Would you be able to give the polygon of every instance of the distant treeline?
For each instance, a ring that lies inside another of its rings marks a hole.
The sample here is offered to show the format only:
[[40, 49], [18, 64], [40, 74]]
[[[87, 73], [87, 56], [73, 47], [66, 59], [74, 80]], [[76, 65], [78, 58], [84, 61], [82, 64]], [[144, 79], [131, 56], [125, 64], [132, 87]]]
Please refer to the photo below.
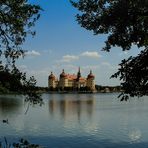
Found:
[[[70, 92], [76, 91], [83, 92], [91, 92], [92, 90], [89, 89], [91, 88], [85, 87], [76, 88], [70, 87], [59, 88], [55, 88], [49, 87], [51, 88], [38, 88], [43, 91], [56, 92], [63, 92], [61, 91]], [[93, 92], [119, 92], [123, 91], [121, 87], [122, 86], [107, 86], [95, 85], [95, 90], [93, 90]]]
[[[64, 91], [67, 92], [78, 91], [83, 92], [87, 92], [91, 91], [86, 87], [83, 87], [79, 89], [73, 89], [69, 87], [67, 87], [63, 89], [56, 88], [42, 87], [36, 86], [38, 87], [35, 87], [36, 92], [39, 93], [54, 92], [60, 92]], [[96, 88], [95, 92], [119, 92], [123, 91], [121, 87], [122, 86], [107, 86], [95, 85], [95, 90]], [[0, 94], [4, 94], [15, 93], [22, 93], [18, 91], [16, 90], [18, 89], [13, 89], [13, 86], [12, 89], [8, 89], [8, 87], [5, 87], [0, 84]], [[7, 83], [8, 85], [10, 84], [8, 83]]]
[[118, 92], [123, 91], [121, 86], [107, 86], [95, 85], [96, 91], [100, 92], [99, 91], [101, 92], [106, 91], [114, 92]]

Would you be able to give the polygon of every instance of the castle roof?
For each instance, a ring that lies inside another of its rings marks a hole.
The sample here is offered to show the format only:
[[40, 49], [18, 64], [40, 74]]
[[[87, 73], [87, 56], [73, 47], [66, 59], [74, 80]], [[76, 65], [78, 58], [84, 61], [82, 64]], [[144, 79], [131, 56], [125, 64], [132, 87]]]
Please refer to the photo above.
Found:
[[95, 76], [92, 74], [92, 70], [90, 70], [90, 72], [88, 76], [87, 75], [87, 79], [89, 79], [93, 78], [94, 80]]
[[51, 72], [50, 76], [49, 74], [49, 79], [56, 80], [56, 79], [55, 75]]
[[[64, 68], [61, 74], [60, 73], [60, 78], [64, 78], [72, 81], [74, 80], [78, 80], [80, 82], [85, 82], [87, 80], [85, 78], [81, 77], [81, 75], [78, 76], [78, 73], [77, 75], [73, 74], [68, 74], [64, 72]], [[80, 67], [79, 70], [80, 72]]]
[[86, 79], [82, 77], [81, 77], [77, 80], [82, 83], [87, 81], [86, 80]]
[[61, 74], [60, 73], [60, 78], [65, 78], [66, 76], [65, 71], [64, 73], [64, 68]]
[[[81, 77], [81, 73], [80, 75], [76, 74], [78, 75], [74, 74], [71, 74], [65, 73], [64, 68], [61, 74], [60, 73], [60, 78], [69, 79], [67, 80], [73, 81], [77, 81], [82, 82], [82, 83], [86, 81], [86, 79], [95, 79], [95, 77], [90, 69], [90, 72], [87, 77], [88, 78]], [[56, 80], [57, 80], [57, 79], [53, 73], [51, 72], [50, 76], [49, 74], [49, 79]], [[79, 74], [80, 72], [80, 67], [78, 72]]]
[[74, 74], [70, 75], [72, 74], [67, 74], [66, 77], [68, 80], [73, 80], [77, 79], [77, 75]]

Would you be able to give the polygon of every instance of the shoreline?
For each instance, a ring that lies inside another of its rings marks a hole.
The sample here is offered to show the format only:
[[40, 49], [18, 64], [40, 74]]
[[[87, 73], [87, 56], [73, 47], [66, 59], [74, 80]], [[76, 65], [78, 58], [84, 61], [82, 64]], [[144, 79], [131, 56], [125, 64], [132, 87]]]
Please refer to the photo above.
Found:
[[[36, 92], [40, 94], [46, 93], [49, 94], [102, 94], [109, 93], [107, 94], [112, 93], [120, 93], [124, 91], [119, 91], [105, 92], [101, 91], [89, 92], [71, 92], [73, 91], [69, 92], [65, 91], [61, 92], [55, 91], [41, 91], [43, 92], [39, 91], [41, 92]], [[0, 96], [5, 95], [22, 95], [24, 94], [18, 93], [0, 93]]]
[[82, 91], [77, 92], [71, 91], [61, 91], [63, 92], [55, 91], [48, 91], [44, 93], [55, 94], [97, 94], [101, 93], [99, 94], [104, 93], [120, 93], [124, 91], [113, 91], [107, 92], [101, 91], [87, 92], [82, 92], [84, 91], [80, 92]]

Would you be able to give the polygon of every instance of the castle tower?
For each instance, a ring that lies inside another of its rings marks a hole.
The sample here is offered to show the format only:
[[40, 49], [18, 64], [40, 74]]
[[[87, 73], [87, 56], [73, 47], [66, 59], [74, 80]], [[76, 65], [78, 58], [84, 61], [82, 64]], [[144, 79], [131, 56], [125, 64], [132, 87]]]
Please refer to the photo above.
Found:
[[90, 70], [90, 72], [88, 76], [87, 77], [87, 85], [86, 83], [87, 88], [91, 91], [94, 91], [95, 89], [95, 83], [94, 79], [95, 81], [95, 77], [92, 73], [92, 70]]
[[54, 76], [52, 72], [51, 73], [48, 78], [48, 87], [52, 89], [53, 87], [53, 89], [57, 87], [57, 80], [55, 76]]
[[63, 89], [66, 87], [68, 87], [68, 83], [67, 74], [65, 74], [64, 68], [62, 72], [60, 75], [59, 83], [59, 87]]

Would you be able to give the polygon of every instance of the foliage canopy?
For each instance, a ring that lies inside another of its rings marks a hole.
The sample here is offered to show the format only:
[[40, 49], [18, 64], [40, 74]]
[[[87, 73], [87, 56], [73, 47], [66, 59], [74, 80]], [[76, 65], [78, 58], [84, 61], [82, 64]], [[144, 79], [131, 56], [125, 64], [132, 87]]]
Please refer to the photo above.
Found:
[[93, 31], [94, 35], [103, 34], [108, 34], [107, 40], [105, 41], [106, 45], [102, 50], [109, 51], [113, 47], [117, 46], [122, 48], [124, 50], [130, 50], [133, 44], [139, 48], [143, 47], [145, 49], [136, 57], [131, 57], [128, 59], [122, 61], [119, 68], [117, 73], [111, 77], [119, 77], [122, 82], [121, 85], [125, 91], [122, 95], [122, 100], [127, 100], [128, 96], [139, 96], [148, 95], [148, 37], [148, 0], [79, 0], [75, 2], [70, 0], [73, 6], [77, 8], [81, 12], [76, 15], [77, 20], [80, 25], [88, 30]]
[[16, 66], [15, 61], [20, 57], [24, 57], [26, 51], [22, 49], [21, 46], [24, 42], [28, 34], [35, 36], [35, 31], [32, 31], [32, 27], [34, 26], [36, 21], [39, 19], [40, 15], [40, 10], [41, 10], [40, 6], [32, 4], [29, 3], [28, 0], [0, 0], [0, 86], [5, 88], [11, 91], [23, 92], [23, 93], [28, 95], [31, 99], [38, 97], [36, 93], [33, 91], [35, 87], [36, 81], [32, 76], [29, 80], [27, 80], [26, 75], [26, 73], [22, 73]]

